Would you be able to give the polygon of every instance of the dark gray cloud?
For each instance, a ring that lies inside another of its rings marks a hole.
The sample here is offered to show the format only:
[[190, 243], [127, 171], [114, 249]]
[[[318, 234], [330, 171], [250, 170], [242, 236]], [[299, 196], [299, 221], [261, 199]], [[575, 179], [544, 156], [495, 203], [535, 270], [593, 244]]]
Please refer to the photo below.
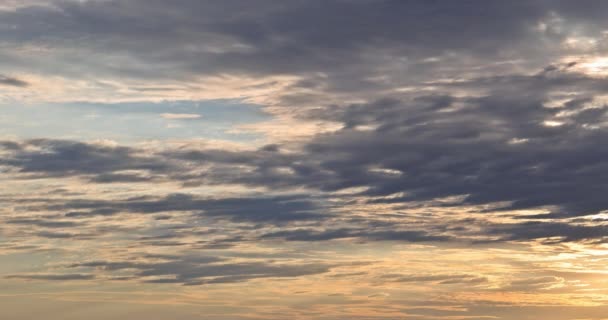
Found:
[[46, 231], [42, 231], [35, 233], [36, 236], [45, 238], [54, 239], [69, 239], [76, 240], [89, 239], [95, 236], [94, 234], [88, 234], [74, 233], [66, 232]]
[[[487, 88], [489, 93], [482, 96], [456, 98], [450, 95], [421, 96], [410, 99], [386, 99], [343, 107], [331, 106], [314, 111], [309, 116], [343, 123], [345, 127], [333, 133], [318, 135], [303, 145], [299, 153], [284, 154], [277, 148], [244, 153], [209, 151], [180, 151], [170, 156], [201, 164], [221, 164], [216, 170], [196, 175], [182, 174], [173, 177], [193, 183], [198, 180], [206, 183], [225, 182], [270, 186], [276, 188], [305, 186], [325, 191], [336, 191], [353, 187], [367, 187], [366, 196], [387, 196], [403, 192], [405, 196], [371, 200], [375, 202], [405, 203], [466, 194], [464, 204], [489, 204], [499, 202], [510, 202], [502, 209], [550, 208], [554, 217], [593, 214], [605, 209], [607, 204], [601, 195], [607, 191], [603, 182], [608, 171], [602, 160], [608, 155], [598, 146], [607, 138], [604, 127], [608, 119], [605, 105], [592, 99], [605, 88], [605, 80], [590, 78], [561, 68], [528, 76], [518, 75], [496, 78], [471, 80], [468, 86]], [[545, 107], [554, 93], [574, 89], [584, 92], [570, 97], [558, 108]], [[255, 168], [245, 173], [230, 166], [245, 165]], [[359, 127], [371, 128], [362, 131]]]
[[488, 230], [488, 234], [497, 235], [505, 235], [500, 241], [511, 240], [530, 240], [551, 238], [550, 242], [566, 242], [587, 240], [585, 241], [605, 242], [604, 238], [608, 236], [608, 226], [604, 225], [584, 225], [561, 222], [530, 221], [524, 223], [499, 225], [493, 226]]
[[75, 227], [79, 225], [79, 223], [72, 221], [58, 221], [49, 219], [41, 218], [37, 219], [33, 218], [28, 218], [26, 219], [22, 218], [20, 219], [15, 219], [5, 220], [4, 222], [9, 224], [28, 225], [32, 225], [40, 227], [51, 228], [66, 228]]
[[8, 275], [4, 278], [11, 279], [15, 279], [36, 280], [48, 280], [59, 281], [82, 280], [90, 280], [95, 278], [94, 275], [88, 274], [16, 274], [12, 275]]
[[[549, 127], [542, 124], [560, 111], [544, 108], [541, 101], [531, 101], [517, 98], [492, 96], [470, 100], [464, 109], [451, 112], [435, 109], [435, 105], [422, 103], [424, 109], [419, 112], [405, 103], [393, 103], [386, 108], [385, 102], [365, 106], [372, 120], [364, 123], [379, 126], [373, 131], [359, 131], [348, 128], [349, 123], [360, 121], [355, 118], [345, 119], [347, 127], [336, 133], [320, 137], [307, 146], [311, 153], [322, 157], [320, 168], [334, 173], [334, 178], [317, 182], [320, 188], [327, 190], [370, 185], [369, 195], [386, 195], [407, 191], [407, 196], [387, 201], [429, 200], [435, 198], [456, 195], [468, 195], [466, 203], [488, 203], [500, 201], [512, 201], [511, 209], [558, 205], [565, 214], [592, 214], [604, 209], [606, 205], [599, 195], [604, 192], [602, 183], [606, 170], [602, 160], [606, 155], [597, 145], [606, 138], [603, 130], [590, 130], [582, 128], [583, 123], [570, 122], [558, 127]], [[374, 166], [403, 172], [401, 176], [383, 176], [369, 171]], [[528, 139], [518, 144], [516, 139]], [[593, 121], [602, 121], [600, 117]]]
[[0, 85], [16, 87], [26, 87], [30, 84], [28, 82], [18, 79], [19, 78], [10, 77], [0, 74]]
[[[563, 27], [548, 26], [542, 33], [536, 30], [539, 24], [557, 14], [585, 34], [600, 34], [604, 19], [594, 18], [605, 6], [597, 1], [587, 7], [570, 5], [561, 1], [542, 0], [509, 2], [488, 1], [442, 2], [385, 0], [377, 1], [338, 0], [326, 1], [258, 1], [254, 4], [248, 1], [224, 1], [218, 3], [183, 0], [169, 3], [161, 1], [130, 0], [126, 1], [59, 1], [50, 6], [24, 6], [16, 10], [0, 12], [0, 18], [9, 28], [0, 28], [0, 39], [16, 48], [34, 44], [51, 49], [48, 59], [54, 63], [46, 64], [29, 56], [5, 52], [7, 67], [31, 68], [32, 62], [38, 71], [84, 77], [82, 65], [102, 76], [118, 76], [143, 79], [147, 78], [185, 80], [202, 75], [231, 74], [295, 74], [307, 76], [301, 85], [314, 81], [316, 72], [324, 72], [328, 86], [334, 91], [368, 90], [385, 86], [366, 78], [371, 75], [382, 75], [399, 61], [405, 62], [407, 71], [424, 71], [416, 75], [435, 74], [433, 63], [409, 65], [431, 57], [460, 55], [474, 57], [479, 61], [512, 60], [521, 59], [544, 60], [558, 44], [569, 36]], [[56, 55], [53, 49], [62, 49]]]
[[[525, 36], [528, 27], [545, 14], [546, 10], [537, 3], [505, 3], [493, 2], [480, 6], [480, 1], [461, 3], [429, 3], [421, 1], [288, 1], [278, 4], [272, 1], [261, 1], [254, 5], [247, 1], [233, 1], [218, 3], [202, 3], [198, 1], [184, 0], [169, 4], [164, 1], [117, 1], [59, 2], [51, 7], [24, 7], [15, 11], [2, 12], [2, 20], [20, 29], [19, 33], [4, 31], [0, 35], [4, 40], [19, 43], [38, 43], [76, 45], [68, 40], [95, 36], [97, 45], [88, 43], [100, 52], [115, 50], [143, 59], [160, 61], [175, 65], [178, 60], [182, 60], [180, 67], [190, 67], [194, 70], [214, 68], [270, 72], [278, 73], [320, 70], [355, 62], [358, 48], [377, 45], [404, 47], [408, 53], [439, 53], [444, 50], [495, 50], [504, 39], [516, 40]], [[191, 52], [179, 49], [186, 43], [196, 43]], [[236, 42], [243, 47], [230, 50], [230, 45]], [[225, 47], [224, 51], [212, 50], [214, 46]], [[428, 32], [423, 35], [418, 32], [422, 27]]]
[[300, 229], [279, 231], [262, 235], [263, 238], [271, 239], [276, 238], [292, 241], [323, 241], [348, 238], [357, 238], [362, 240], [381, 241], [394, 241], [417, 242], [439, 242], [451, 240], [448, 236], [432, 235], [424, 231], [411, 231], [389, 230], [359, 229], [350, 229], [344, 228], [341, 229], [317, 231], [308, 229]]
[[282, 263], [253, 261], [233, 262], [217, 257], [178, 256], [174, 257], [164, 256], [163, 261], [153, 262], [122, 262], [94, 261], [70, 265], [69, 268], [96, 268], [107, 272], [116, 271], [131, 271], [134, 275], [128, 279], [136, 278], [143, 282], [152, 283], [177, 283], [187, 285], [197, 285], [219, 283], [241, 282], [261, 278], [288, 278], [325, 273], [330, 271], [333, 265], [321, 263]]
[[275, 197], [200, 199], [188, 194], [172, 194], [160, 199], [150, 198], [135, 198], [123, 200], [80, 200], [66, 201], [59, 204], [46, 205], [38, 209], [59, 210], [68, 211], [65, 217], [89, 217], [111, 215], [122, 213], [141, 213], [146, 214], [163, 213], [173, 211], [189, 211], [201, 216], [225, 218], [235, 221], [278, 223], [303, 220], [314, 220], [326, 218], [329, 214], [322, 214], [322, 206], [316, 199], [306, 196], [279, 196]]
[[20, 172], [41, 176], [66, 176], [75, 175], [98, 174], [97, 178], [103, 182], [113, 179], [120, 181], [125, 179], [125, 175], [107, 175], [115, 171], [128, 170], [151, 170], [159, 172], [169, 169], [171, 165], [167, 160], [151, 158], [138, 154], [133, 148], [121, 146], [116, 147], [65, 140], [36, 139], [22, 142], [23, 143], [5, 142], [1, 145], [12, 152], [11, 156], [0, 159], [0, 164], [18, 167]]
[[110, 173], [105, 173], [94, 176], [91, 180], [92, 182], [99, 183], [116, 183], [118, 182], [127, 183], [148, 182], [154, 179], [151, 177], [143, 176], [136, 174], [132, 174]]

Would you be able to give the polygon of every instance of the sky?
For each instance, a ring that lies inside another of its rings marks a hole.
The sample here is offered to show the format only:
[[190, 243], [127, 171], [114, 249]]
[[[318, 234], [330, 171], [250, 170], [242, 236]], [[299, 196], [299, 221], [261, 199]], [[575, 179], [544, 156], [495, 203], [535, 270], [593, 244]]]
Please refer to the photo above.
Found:
[[608, 123], [608, 2], [599, 0], [459, 0], [221, 0], [0, 0], [0, 318], [14, 320], [200, 319], [219, 320], [292, 319], [307, 320], [493, 320], [608, 320], [608, 305]]

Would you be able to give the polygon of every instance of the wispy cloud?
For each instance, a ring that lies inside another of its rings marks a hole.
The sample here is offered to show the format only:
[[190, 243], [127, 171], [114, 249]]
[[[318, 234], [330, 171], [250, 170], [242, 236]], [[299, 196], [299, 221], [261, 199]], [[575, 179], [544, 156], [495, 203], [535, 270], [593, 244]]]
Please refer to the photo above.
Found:
[[174, 120], [197, 119], [202, 117], [198, 114], [173, 113], [162, 113], [161, 116], [162, 118]]

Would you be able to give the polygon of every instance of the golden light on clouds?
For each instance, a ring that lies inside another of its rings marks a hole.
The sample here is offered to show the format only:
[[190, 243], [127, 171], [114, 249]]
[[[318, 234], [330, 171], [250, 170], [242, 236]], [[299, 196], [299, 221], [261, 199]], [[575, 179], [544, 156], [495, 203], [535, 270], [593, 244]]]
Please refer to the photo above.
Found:
[[604, 146], [608, 138], [608, 1], [390, 1], [291, 1], [242, 0], [226, 1], [68, 0], [0, 1], [0, 320], [101, 320], [114, 319], [297, 320], [606, 320], [608, 309], [608, 151]]
[[574, 70], [578, 71], [586, 75], [594, 77], [606, 77], [608, 74], [608, 57], [583, 57], [577, 60], [577, 64], [574, 66]]

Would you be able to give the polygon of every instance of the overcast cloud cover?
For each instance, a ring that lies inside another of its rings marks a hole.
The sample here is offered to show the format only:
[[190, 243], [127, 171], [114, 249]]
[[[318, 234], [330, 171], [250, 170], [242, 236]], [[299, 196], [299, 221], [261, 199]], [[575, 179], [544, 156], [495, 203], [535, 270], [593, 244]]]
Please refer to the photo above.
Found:
[[502, 319], [605, 320], [608, 313], [608, 147], [608, 2], [597, 0], [456, 1], [406, 0], [235, 0], [213, 1], [175, 0], [0, 0], [0, 215], [0, 319], [144, 319], [374, 319], [461, 320]]

